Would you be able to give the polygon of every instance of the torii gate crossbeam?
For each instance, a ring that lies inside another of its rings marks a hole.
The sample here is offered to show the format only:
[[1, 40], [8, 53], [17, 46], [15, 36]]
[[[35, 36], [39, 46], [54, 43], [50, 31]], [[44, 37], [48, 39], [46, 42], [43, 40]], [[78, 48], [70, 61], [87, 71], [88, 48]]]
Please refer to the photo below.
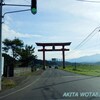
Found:
[[[69, 46], [71, 43], [72, 42], [68, 42], [64, 43], [36, 43], [37, 46], [42, 46], [42, 49], [37, 50], [41, 52], [42, 50], [43, 54], [43, 69], [45, 69], [45, 52], [48, 51], [62, 51], [63, 61], [63, 68], [65, 68], [65, 51], [69, 51], [69, 49], [66, 49], [65, 46]], [[55, 46], [62, 46], [62, 48], [60, 49], [56, 49]], [[48, 46], [52, 46], [52, 49], [45, 49], [47, 48], [44, 48]]]

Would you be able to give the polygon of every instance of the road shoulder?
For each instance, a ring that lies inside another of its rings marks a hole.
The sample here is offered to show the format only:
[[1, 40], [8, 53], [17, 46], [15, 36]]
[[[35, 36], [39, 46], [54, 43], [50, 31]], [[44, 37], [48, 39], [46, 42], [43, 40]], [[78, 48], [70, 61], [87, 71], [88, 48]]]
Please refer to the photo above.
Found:
[[[31, 75], [27, 76], [26, 78], [24, 77], [25, 78], [20, 81], [21, 80], [17, 80], [21, 82], [17, 82], [19, 83], [14, 87], [13, 88], [0, 91], [0, 98], [7, 95], [8, 94], [10, 94], [15, 93], [24, 89], [25, 88], [26, 88], [32, 84], [34, 84], [34, 82], [38, 80], [41, 76], [41, 73], [42, 75], [44, 71], [42, 70], [40, 70], [36, 72]], [[20, 79], [21, 79], [21, 78], [20, 77]]]

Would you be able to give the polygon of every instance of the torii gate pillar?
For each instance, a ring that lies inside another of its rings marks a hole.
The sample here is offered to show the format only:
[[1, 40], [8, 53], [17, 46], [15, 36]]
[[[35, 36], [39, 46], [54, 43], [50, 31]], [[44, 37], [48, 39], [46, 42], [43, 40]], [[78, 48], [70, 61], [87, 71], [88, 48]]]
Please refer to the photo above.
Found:
[[[43, 53], [43, 68], [45, 71], [45, 64], [46, 66], [45, 61], [45, 51], [62, 51], [63, 61], [63, 68], [65, 68], [65, 51], [69, 51], [69, 49], [66, 49], [65, 46], [69, 46], [71, 43], [72, 42], [68, 42], [66, 43], [36, 43], [37, 46], [42, 46], [43, 49], [39, 49], [38, 51], [42, 51]], [[55, 49], [55, 46], [62, 46], [62, 48], [60, 49]], [[52, 46], [52, 49], [48, 49], [44, 48], [47, 46]]]
[[45, 64], [46, 66], [45, 57], [45, 46], [43, 46], [43, 68], [45, 71]]
[[63, 62], [63, 68], [65, 68], [65, 56], [64, 45], [62, 49], [62, 50]]

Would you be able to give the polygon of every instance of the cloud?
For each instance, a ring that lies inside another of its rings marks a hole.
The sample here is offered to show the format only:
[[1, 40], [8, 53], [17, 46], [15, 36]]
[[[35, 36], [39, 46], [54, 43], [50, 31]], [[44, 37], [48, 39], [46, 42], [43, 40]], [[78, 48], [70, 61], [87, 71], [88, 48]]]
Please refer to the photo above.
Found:
[[31, 38], [35, 37], [36, 38], [40, 38], [42, 36], [40, 35], [32, 34], [24, 33], [16, 32], [15, 30], [8, 28], [10, 27], [4, 24], [3, 25], [3, 32], [2, 30], [3, 39], [8, 38], [10, 38], [11, 39], [16, 37], [21, 38]]
[[[89, 20], [93, 20], [96, 21], [100, 20], [100, 12], [99, 14], [100, 10], [99, 12], [100, 7], [100, 3], [95, 3], [81, 2], [74, 0], [68, 0], [70, 1], [66, 0], [63, 0], [63, 2], [60, 0], [48, 0], [50, 1], [44, 0], [39, 0], [37, 1], [38, 5], [37, 7], [38, 9], [39, 14], [40, 12], [44, 12], [48, 13], [46, 12], [53, 13], [65, 14], [67, 15], [68, 13], [72, 13], [71, 14], [86, 18]], [[7, 3], [18, 4], [25, 4], [30, 5], [31, 3], [30, 1], [26, 0], [8, 0], [4, 1]]]
[[76, 16], [85, 18], [89, 20], [96, 21], [100, 20], [100, 12], [99, 14], [100, 10], [99, 11], [100, 7], [100, 3], [95, 3], [81, 2], [74, 0], [62, 0], [64, 1], [58, 0], [48, 0], [50, 1], [45, 0], [41, 1], [43, 0], [39, 0], [38, 3], [38, 9], [39, 9], [38, 11], [44, 12], [48, 12], [52, 14], [52, 13], [54, 14], [55, 12], [55, 14], [59, 13], [60, 14], [67, 15], [68, 13], [71, 14], [76, 15]]
[[96, 54], [100, 54], [100, 50], [98, 49], [92, 50], [88, 49], [86, 50], [73, 50], [66, 54], [68, 60], [69, 59], [78, 58], [84, 56], [88, 56]]
[[[72, 42], [71, 47], [72, 48], [76, 46], [94, 29], [96, 28], [100, 21], [100, 4], [94, 3], [87, 3], [79, 2], [75, 0], [38, 0], [38, 12], [34, 17], [32, 14], [28, 13], [21, 14], [17, 13], [16, 15], [7, 15], [5, 19], [6, 19], [6, 25], [3, 25], [3, 39], [6, 38], [12, 38], [16, 37], [25, 38], [25, 42], [27, 41], [34, 43], [34, 41], [41, 42], [63, 42], [70, 41]], [[71, 53], [73, 54], [69, 55], [70, 53], [67, 52], [69, 56], [65, 56], [68, 58], [73, 58], [82, 56], [87, 55], [91, 55], [91, 54], [99, 52], [99, 49], [93, 48], [91, 50], [79, 50], [75, 52], [77, 53]], [[30, 1], [26, 0], [7, 0], [4, 2], [8, 3], [21, 4], [30, 4]], [[95, 38], [92, 42], [92, 39], [85, 48], [89, 47], [89, 43], [93, 45], [95, 40], [97, 44], [97, 37], [95, 37]], [[56, 54], [52, 53], [54, 56], [61, 57], [60, 55], [55, 53]], [[34, 33], [35, 31], [35, 34], [30, 34], [28, 33], [29, 31]], [[51, 52], [49, 55], [48, 53], [48, 58], [52, 57], [51, 56]], [[8, 10], [12, 10], [10, 6]], [[6, 11], [8, 11], [7, 7], [6, 6]], [[38, 55], [41, 56], [42, 54]], [[34, 38], [34, 39], [31, 38], [35, 37]], [[19, 6], [18, 9], [20, 8]], [[18, 8], [13, 8], [16, 9]]]
[[99, 14], [100, 10], [99, 11], [100, 7], [100, 3], [96, 4], [98, 3], [94, 4], [96, 3], [88, 3], [84, 2], [86, 3], [82, 2], [79, 2], [75, 1], [77, 2], [72, 2], [72, 4], [71, 4], [67, 7], [64, 6], [63, 10], [62, 8], [63, 11], [71, 13], [71, 14], [79, 16], [85, 18], [89, 20], [96, 21], [100, 20], [100, 12]]

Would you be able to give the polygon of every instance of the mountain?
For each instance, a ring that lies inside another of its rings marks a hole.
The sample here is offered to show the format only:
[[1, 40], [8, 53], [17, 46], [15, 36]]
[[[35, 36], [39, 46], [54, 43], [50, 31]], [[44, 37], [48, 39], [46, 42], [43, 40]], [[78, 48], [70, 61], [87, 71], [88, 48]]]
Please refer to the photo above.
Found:
[[67, 60], [70, 62], [84, 62], [91, 63], [100, 62], [100, 54], [96, 54], [94, 55], [88, 56], [84, 56], [79, 58]]

